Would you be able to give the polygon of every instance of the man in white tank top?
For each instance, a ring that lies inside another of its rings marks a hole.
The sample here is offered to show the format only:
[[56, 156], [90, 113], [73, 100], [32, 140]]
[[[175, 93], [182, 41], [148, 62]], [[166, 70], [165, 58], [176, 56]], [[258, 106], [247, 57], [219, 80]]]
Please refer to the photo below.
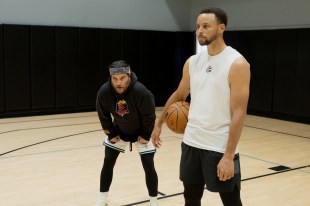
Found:
[[191, 99], [187, 126], [186, 127], [182, 144], [182, 151], [180, 167], [180, 180], [183, 181], [184, 191], [185, 206], [200, 206], [205, 186], [210, 191], [219, 193], [224, 206], [241, 206], [242, 204], [240, 196], [241, 178], [238, 148], [237, 148], [240, 137], [247, 108], [249, 94], [250, 74], [250, 65], [242, 55], [234, 49], [226, 45], [223, 36], [225, 30], [227, 25], [227, 16], [225, 12], [218, 8], [209, 8], [201, 11], [197, 18], [197, 27], [196, 34], [200, 45], [207, 45], [207, 49], [196, 55], [190, 57], [184, 65], [182, 78], [177, 89], [170, 97], [167, 101], [161, 117], [157, 121], [151, 136], [153, 144], [158, 148], [163, 144], [160, 138], [161, 128], [165, 120], [165, 114], [169, 105], [180, 100], [185, 101], [188, 95], [191, 94]]

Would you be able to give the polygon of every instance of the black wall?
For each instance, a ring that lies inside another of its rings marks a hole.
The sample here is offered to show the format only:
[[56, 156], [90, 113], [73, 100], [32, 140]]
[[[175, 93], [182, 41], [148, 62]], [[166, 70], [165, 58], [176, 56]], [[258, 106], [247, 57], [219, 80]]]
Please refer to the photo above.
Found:
[[310, 58], [309, 54], [310, 46], [310, 29], [280, 29], [278, 30], [248, 31], [230, 31], [226, 32], [225, 37], [226, 43], [237, 49], [242, 54], [245, 56], [251, 65], [251, 76], [250, 95], [248, 107], [249, 114], [254, 114], [295, 121], [305, 122], [310, 123], [310, 82], [309, 78], [310, 72]]
[[4, 25], [4, 36], [3, 40], [4, 48], [4, 80], [5, 102], [5, 111], [9, 112], [18, 111], [27, 111], [31, 110], [31, 90], [30, 67], [30, 55], [29, 26], [15, 25]]
[[101, 30], [94, 28], [79, 28], [79, 62], [78, 83], [79, 87], [78, 92], [79, 101], [78, 103], [79, 107], [85, 107], [93, 105], [96, 99], [97, 91], [100, 84], [100, 79], [101, 57], [101, 44], [100, 46], [101, 38]]
[[[194, 53], [194, 32], [178, 32], [112, 29], [42, 26], [13, 25], [1, 24], [0, 29], [0, 117], [94, 110], [96, 95], [99, 88], [109, 78], [108, 67], [111, 62], [122, 59], [130, 63], [132, 69], [137, 75], [139, 80], [151, 90], [155, 97], [157, 106], [163, 106], [167, 99], [176, 88], [182, 75], [183, 65], [187, 58]], [[310, 122], [310, 60], [309, 56], [310, 46], [310, 29], [280, 29], [278, 30], [239, 31], [227, 31], [224, 37], [227, 44], [237, 49], [251, 63], [251, 75], [250, 96], [248, 108], [248, 113], [296, 121]]]
[[307, 29], [299, 31], [298, 36], [297, 59], [295, 89], [296, 93], [295, 104], [295, 114], [306, 118], [309, 119], [310, 115], [310, 77], [310, 54], [309, 56], [310, 42], [309, 37], [310, 33], [310, 29]]
[[94, 110], [97, 92], [101, 85], [109, 78], [108, 67], [113, 61], [122, 59], [130, 63], [132, 69], [137, 75], [139, 80], [149, 88], [154, 94], [157, 106], [162, 106], [177, 86], [176, 79], [180, 80], [180, 73], [185, 60], [194, 53], [194, 42], [192, 32], [174, 32], [134, 30], [88, 28], [51, 26], [5, 25], [0, 25], [0, 117], [32, 115]]
[[5, 98], [4, 93], [5, 95], [4, 86], [4, 66], [3, 49], [3, 25], [0, 25], [0, 113], [3, 113], [4, 111], [4, 106]]
[[35, 26], [31, 26], [30, 33], [30, 50], [31, 54], [30, 58], [31, 64], [31, 90], [32, 108], [37, 110], [42, 109], [55, 108], [55, 40], [54, 29], [53, 27]]

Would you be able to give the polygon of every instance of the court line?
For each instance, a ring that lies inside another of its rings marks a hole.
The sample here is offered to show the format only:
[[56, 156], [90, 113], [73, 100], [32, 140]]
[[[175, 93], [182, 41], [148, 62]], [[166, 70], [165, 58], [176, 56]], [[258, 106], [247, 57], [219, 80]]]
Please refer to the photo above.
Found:
[[[47, 121], [51, 120], [68, 119], [75, 118], [92, 117], [96, 117], [98, 116], [96, 113], [93, 115], [78, 116], [70, 117], [53, 118], [44, 119], [30, 120], [15, 121], [7, 122], [0, 122], [0, 124], [9, 124], [13, 123], [30, 122], [40, 121], [49, 120]], [[29, 118], [43, 116], [48, 116], [59, 115], [78, 114], [78, 112], [74, 113], [65, 113], [57, 114], [41, 115], [35, 115], [23, 117], [11, 117], [12, 119], [21, 118]], [[92, 113], [96, 112], [95, 110], [94, 111], [84, 112], [81, 113]], [[160, 109], [156, 108], [155, 111], [161, 111]], [[5, 119], [9, 119], [11, 118], [7, 118]], [[156, 118], [158, 118], [157, 116]]]
[[30, 147], [34, 146], [48, 142], [53, 141], [60, 139], [67, 138], [65, 137], [70, 137], [78, 135], [90, 133], [100, 131], [102, 131], [102, 129], [98, 130], [95, 130], [84, 132], [68, 135], [64, 136], [51, 139], [43, 141], [28, 145], [12, 150], [9, 151], [1, 154], [0, 155], [1, 156], [14, 152], [20, 150]]
[[0, 133], [0, 135], [3, 134], [14, 132], [21, 131], [29, 130], [42, 129], [50, 128], [59, 127], [74, 126], [81, 125], [90, 124], [101, 123], [99, 122], [90, 122], [88, 123], [73, 124], [65, 125], [57, 125], [51, 126], [41, 127], [27, 128], [23, 128], [14, 130], [10, 130], [3, 132]]
[[[74, 115], [80, 113], [96, 113], [93, 115], [78, 116], [70, 117], [52, 118], [45, 119], [29, 120], [16, 121], [6, 122], [0, 122], [0, 124], [9, 124], [13, 123], [30, 122], [35, 121], [50, 120], [67, 119], [75, 118], [88, 117], [93, 117], [93, 116], [97, 117], [96, 111], [95, 110], [93, 111], [82, 112], [68, 113], [52, 114], [40, 115], [22, 116], [21, 117], [17, 116], [18, 117], [9, 117], [4, 119], [6, 119], [26, 118], [38, 117], [43, 116], [63, 115], [74, 114]], [[161, 111], [161, 109], [157, 107], [155, 110], [156, 111]], [[158, 118], [157, 116], [156, 118]]]
[[37, 155], [53, 153], [69, 151], [76, 150], [91, 148], [98, 147], [102, 147], [102, 145], [94, 145], [92, 146], [78, 147], [74, 148], [58, 150], [54, 150], [42, 152], [32, 153], [18, 155], [14, 155], [10, 156], [0, 157], [0, 159], [14, 158], [19, 157], [23, 157]]
[[[310, 137], [306, 136], [299, 135], [295, 134], [288, 133], [272, 130], [271, 130], [263, 128], [256, 127], [245, 125], [243, 126], [246, 127], [247, 127], [255, 129], [262, 130], [270, 132], [282, 134], [290, 136], [298, 137], [306, 139], [310, 139]], [[171, 135], [170, 137], [172, 137], [178, 138], [180, 137], [174, 136]], [[168, 137], [170, 136], [161, 136], [164, 137]]]
[[[247, 155], [240, 153], [241, 158], [242, 156], [253, 159], [261, 161], [267, 163], [273, 164], [279, 166], [284, 164], [281, 164], [273, 162], [258, 158]], [[310, 172], [302, 171], [301, 169], [301, 172], [310, 173]], [[288, 166], [287, 164], [286, 166]]]
[[288, 135], [302, 138], [309, 139], [310, 139], [310, 137], [304, 136], [293, 134], [282, 132], [268, 129], [256, 127], [247, 125], [244, 125], [244, 127], [247, 127], [256, 129], [263, 130], [276, 133]]
[[[70, 117], [54, 118], [43, 119], [29, 120], [16, 121], [6, 122], [0, 122], [0, 124], [12, 124], [17, 123], [30, 122], [45, 121], [55, 120], [64, 119], [71, 119], [78, 118], [89, 117], [98, 116], [96, 115], [88, 115], [86, 116], [78, 116]], [[51, 116], [53, 115], [48, 115]], [[34, 116], [37, 117], [39, 116]], [[17, 118], [19, 118], [18, 116]]]
[[253, 159], [258, 160], [263, 162], [272, 164], [277, 165], [283, 165], [281, 164], [269, 161], [259, 158], [258, 158], [251, 156], [241, 153], [239, 153], [241, 157], [242, 156], [247, 157]]
[[[0, 122], [0, 124], [10, 124], [26, 122], [46, 121], [54, 120], [65, 119], [83, 118], [84, 117], [93, 117], [98, 115], [87, 115], [85, 116], [78, 116], [72, 117], [54, 118], [45, 119], [31, 120], [18, 121], [8, 122]], [[283, 134], [288, 135], [299, 137], [303, 138], [310, 139], [310, 137], [299, 135], [288, 133], [278, 131], [274, 130], [273, 130], [262, 128], [246, 125], [243, 126], [246, 127], [262, 130], [263, 130], [271, 132]], [[7, 132], [2, 132], [1, 134], [5, 133]], [[11, 130], [14, 131], [16, 130]], [[31, 129], [33, 129], [32, 127]]]
[[278, 174], [286, 172], [288, 172], [296, 170], [303, 169], [309, 167], [310, 167], [310, 165], [307, 165], [303, 166], [294, 168], [286, 169], [284, 170], [271, 173], [257, 176], [244, 179], [241, 180], [242, 182], [245, 181], [256, 179], [269, 176]]

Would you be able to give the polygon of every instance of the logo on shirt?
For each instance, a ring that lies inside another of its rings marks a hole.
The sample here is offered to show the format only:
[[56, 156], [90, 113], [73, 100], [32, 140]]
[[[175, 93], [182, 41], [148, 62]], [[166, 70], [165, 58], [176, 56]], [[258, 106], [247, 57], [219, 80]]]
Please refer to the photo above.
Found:
[[212, 66], [208, 66], [206, 70], [207, 73], [210, 73], [212, 70]]
[[122, 116], [123, 117], [124, 115], [129, 113], [127, 102], [124, 100], [119, 100], [116, 104], [116, 113]]

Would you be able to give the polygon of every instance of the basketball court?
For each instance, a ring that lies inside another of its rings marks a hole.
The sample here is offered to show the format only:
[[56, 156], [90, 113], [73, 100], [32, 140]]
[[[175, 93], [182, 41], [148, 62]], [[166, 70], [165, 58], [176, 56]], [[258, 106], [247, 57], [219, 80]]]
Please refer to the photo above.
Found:
[[[104, 156], [104, 148], [102, 144], [104, 136], [96, 112], [40, 116], [0, 119], [0, 195], [1, 205], [10, 206], [94, 206], [98, 193], [100, 173]], [[241, 195], [244, 206], [305, 206], [310, 205], [310, 125], [248, 115], [244, 127], [239, 146], [242, 177], [242, 186]], [[114, 177], [109, 195], [109, 205], [114, 206], [134, 205], [143, 206], [149, 205], [143, 170], [136, 148], [134, 146], [132, 152], [126, 150], [125, 154], [120, 155], [114, 170]], [[184, 205], [182, 193], [183, 188], [178, 176], [180, 153], [180, 144], [182, 140], [182, 135], [171, 132], [164, 124], [162, 134], [163, 146], [156, 152], [155, 163], [159, 178], [159, 206], [175, 206]], [[205, 191], [202, 204], [208, 206], [220, 206], [221, 202], [218, 194]], [[157, 108], [157, 117], [161, 112], [163, 108]]]

